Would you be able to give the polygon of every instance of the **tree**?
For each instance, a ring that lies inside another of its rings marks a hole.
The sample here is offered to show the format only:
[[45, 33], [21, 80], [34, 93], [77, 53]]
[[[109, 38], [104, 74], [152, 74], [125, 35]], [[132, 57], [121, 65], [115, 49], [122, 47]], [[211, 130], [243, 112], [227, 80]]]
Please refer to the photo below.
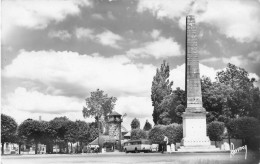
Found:
[[238, 139], [242, 139], [243, 143], [244, 144], [250, 140], [250, 139], [256, 137], [254, 136], [259, 135], [258, 129], [259, 127], [259, 122], [256, 118], [250, 117], [239, 117], [241, 118], [236, 118], [229, 121], [226, 126], [227, 126], [227, 129], [230, 136]]
[[37, 154], [38, 146], [38, 145], [41, 141], [43, 139], [46, 127], [47, 124], [41, 121], [33, 120], [31, 119], [27, 119], [20, 124], [18, 128], [18, 135], [20, 136], [24, 136], [29, 140], [33, 140], [33, 141], [35, 144], [35, 154]]
[[132, 131], [134, 129], [140, 129], [140, 121], [136, 118], [134, 118], [131, 123], [131, 127]]
[[84, 121], [77, 120], [76, 122], [78, 129], [77, 136], [78, 136], [77, 140], [78, 139], [80, 146], [80, 150], [84, 149], [83, 148], [83, 144], [88, 143], [88, 139], [90, 135], [89, 134], [89, 124]]
[[163, 143], [164, 136], [165, 130], [165, 126], [163, 125], [155, 125], [149, 132], [148, 137], [153, 144], [159, 144]]
[[176, 118], [175, 123], [180, 124], [182, 123], [182, 115], [184, 111], [185, 113], [185, 106], [181, 104], [177, 106], [175, 110], [176, 116]]
[[172, 80], [170, 83], [169, 78], [169, 73], [170, 71], [168, 63], [165, 62], [167, 61], [163, 61], [163, 65], [162, 63], [160, 69], [157, 68], [156, 73], [156, 74], [153, 79], [151, 91], [151, 95], [152, 105], [154, 107], [153, 114], [153, 120], [155, 125], [159, 124], [158, 123], [159, 117], [161, 113], [160, 109], [159, 111], [159, 106], [165, 96], [169, 95], [172, 93], [172, 89], [171, 88], [173, 84]]
[[219, 117], [223, 117], [230, 118], [231, 116], [229, 104], [228, 102], [232, 101], [232, 97], [233, 89], [229, 86], [225, 86], [227, 85], [217, 82], [211, 82], [210, 78], [206, 77], [203, 76], [201, 80], [202, 88], [202, 96], [203, 106], [207, 111], [208, 112], [207, 117], [207, 122], [210, 123], [210, 122], [219, 120]]
[[182, 124], [178, 124], [176, 125], [175, 126], [175, 143], [180, 143], [183, 137], [183, 125]]
[[254, 90], [254, 85], [252, 84], [256, 81], [254, 80], [256, 79], [252, 78], [250, 80], [248, 72], [245, 69], [241, 68], [229, 63], [226, 69], [217, 73], [217, 77], [216, 78], [219, 83], [224, 84], [227, 86], [231, 87], [233, 90], [232, 95], [231, 93], [232, 99], [228, 102], [228, 106], [230, 109], [231, 117], [234, 118], [238, 115], [239, 116], [247, 116], [251, 115], [252, 117], [252, 114], [255, 109], [252, 108], [253, 99], [252, 98], [252, 90]]
[[143, 128], [144, 131], [149, 131], [152, 127], [152, 126], [149, 122], [147, 119]]
[[147, 138], [147, 134], [144, 130], [138, 129], [133, 129], [131, 132], [130, 139], [131, 137], [131, 140], [146, 139]]
[[67, 117], [63, 116], [65, 117], [57, 117], [52, 120], [48, 123], [50, 123], [50, 128], [54, 131], [55, 135], [54, 136], [54, 140], [55, 144], [58, 144], [60, 148], [60, 154], [62, 150], [62, 146], [64, 146], [64, 144], [67, 148], [67, 144], [65, 140], [65, 136], [67, 129], [66, 125], [68, 125], [66, 124], [70, 121]]
[[180, 89], [181, 88], [175, 88], [177, 89], [173, 91], [172, 94], [165, 96], [160, 104], [158, 110], [159, 108], [160, 113], [161, 113], [158, 120], [158, 124], [168, 125], [172, 123], [178, 123], [178, 124], [182, 123], [182, 118], [181, 116], [182, 114], [185, 110], [185, 95], [185, 91]]
[[4, 143], [11, 142], [12, 142], [15, 137], [16, 132], [17, 128], [17, 124], [15, 120], [11, 117], [4, 114], [1, 114], [1, 138], [2, 150], [2, 154], [4, 154]]
[[223, 122], [214, 121], [214, 122], [209, 123], [207, 126], [207, 135], [209, 136], [210, 140], [215, 141], [215, 145], [216, 145], [216, 141], [221, 141], [223, 136], [225, 126]]
[[[76, 122], [70, 121], [69, 120], [66, 124], [66, 131], [64, 137], [64, 138], [67, 144], [67, 142], [70, 142], [71, 144], [71, 154], [72, 152], [72, 143], [74, 143], [78, 141], [78, 132], [79, 130], [77, 125]], [[67, 148], [67, 152], [68, 154], [68, 150]]]
[[[91, 93], [90, 97], [86, 98], [86, 107], [83, 107], [83, 114], [84, 118], [90, 117], [94, 117], [96, 119], [99, 128], [99, 124], [102, 115], [104, 119], [107, 119], [108, 113], [109, 115], [112, 111], [115, 105], [116, 99], [117, 101], [116, 97], [110, 97], [106, 94], [104, 94], [104, 91], [97, 89], [97, 91], [91, 92]], [[98, 127], [99, 132], [100, 134], [100, 127], [99, 129]]]

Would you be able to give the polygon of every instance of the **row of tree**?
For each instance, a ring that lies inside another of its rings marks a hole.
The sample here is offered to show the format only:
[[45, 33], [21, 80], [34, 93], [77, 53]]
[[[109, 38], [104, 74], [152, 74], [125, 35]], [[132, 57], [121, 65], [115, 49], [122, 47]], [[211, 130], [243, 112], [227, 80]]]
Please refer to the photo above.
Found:
[[[229, 63], [226, 69], [221, 71], [217, 72], [216, 79], [213, 83], [210, 78], [205, 76], [201, 78], [202, 97], [203, 105], [207, 112], [207, 122], [218, 121], [224, 122], [232, 118], [248, 116], [249, 117], [254, 117], [260, 121], [260, 92], [259, 87], [253, 86], [256, 81], [254, 78], [249, 78], [249, 73], [245, 69], [241, 68]], [[153, 120], [155, 125], [160, 124], [167, 125], [173, 123], [182, 123], [181, 115], [185, 111], [186, 101], [186, 95], [185, 91], [178, 88], [176, 90], [172, 90], [173, 82], [169, 80], [170, 70], [168, 64], [164, 61], [160, 68], [156, 69], [156, 74], [153, 79], [151, 91], [151, 96], [152, 104], [154, 108], [153, 113]]]
[[[214, 121], [207, 124], [207, 136], [209, 136], [210, 140], [215, 142], [220, 141], [224, 138], [228, 139], [229, 138], [242, 139], [242, 144], [248, 146], [253, 149], [258, 147], [257, 139], [256, 136], [259, 135], [260, 129], [259, 123], [257, 119], [253, 117], [241, 117], [237, 118], [231, 119], [225, 123], [218, 121]], [[131, 125], [132, 129], [131, 132], [131, 140], [144, 139], [149, 139], [152, 143], [156, 144], [160, 144], [163, 142], [164, 136], [167, 136], [169, 144], [173, 144], [180, 143], [183, 137], [183, 128], [182, 124], [177, 124], [175, 123], [167, 125], [156, 125], [150, 129], [140, 129], [140, 126], [132, 126], [136, 124], [135, 122], [138, 122], [138, 119], [134, 119]], [[224, 131], [226, 127], [227, 131]]]
[[98, 129], [96, 123], [87, 123], [84, 121], [76, 120], [78, 121], [72, 121], [65, 117], [57, 117], [50, 121], [42, 121], [30, 119], [25, 120], [18, 126], [13, 118], [4, 114], [1, 114], [1, 133], [2, 153], [4, 153], [4, 143], [10, 142], [19, 144], [19, 152], [22, 144], [28, 145], [27, 144], [36, 146], [35, 150], [35, 154], [37, 154], [37, 147], [39, 143], [47, 145], [47, 153], [53, 153], [53, 145], [59, 145], [60, 153], [65, 149], [68, 154], [68, 143], [75, 143], [79, 143], [77, 151], [81, 151], [84, 145], [89, 143], [93, 141], [98, 135]]

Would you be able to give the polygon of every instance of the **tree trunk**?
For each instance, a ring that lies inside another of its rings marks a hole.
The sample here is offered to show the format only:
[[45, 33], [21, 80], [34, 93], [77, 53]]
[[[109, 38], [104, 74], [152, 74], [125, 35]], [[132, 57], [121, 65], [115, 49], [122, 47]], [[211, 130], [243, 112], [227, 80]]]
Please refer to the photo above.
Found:
[[230, 135], [228, 135], [228, 139], [229, 145], [231, 144], [230, 137]]
[[68, 154], [69, 153], [68, 150], [68, 142], [66, 140], [66, 153]]
[[59, 148], [59, 153], [61, 153], [61, 143], [58, 144]]
[[36, 142], [35, 140], [35, 154], [37, 154], [38, 144], [37, 140]]
[[78, 153], [78, 141], [77, 144], [77, 148], [76, 153]]
[[98, 153], [100, 150], [100, 132], [99, 121], [99, 117], [97, 117], [97, 121], [98, 131], [98, 147], [99, 145], [98, 149]]
[[2, 142], [2, 155], [4, 155], [4, 142]]
[[215, 141], [215, 145], [217, 148], [217, 141]]
[[71, 145], [71, 154], [73, 152], [72, 149], [72, 142]]
[[21, 153], [21, 143], [19, 143], [19, 156]]

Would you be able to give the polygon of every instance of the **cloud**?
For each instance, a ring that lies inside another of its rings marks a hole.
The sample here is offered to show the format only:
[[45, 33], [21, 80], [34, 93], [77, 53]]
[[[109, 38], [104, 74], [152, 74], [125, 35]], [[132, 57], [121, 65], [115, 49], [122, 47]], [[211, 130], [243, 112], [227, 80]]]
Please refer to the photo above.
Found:
[[174, 0], [166, 0], [162, 1], [150, 0], [139, 0], [137, 11], [140, 12], [148, 11], [152, 13], [155, 17], [161, 20], [165, 18], [171, 19], [179, 24], [180, 29], [185, 29], [185, 19], [186, 15], [191, 14], [196, 16], [196, 21], [212, 25], [213, 27], [217, 27], [218, 32], [225, 35], [226, 37], [235, 39], [239, 42], [250, 42], [256, 40], [260, 40], [260, 31], [257, 29], [260, 29], [260, 4], [254, 1], [230, 0], [213, 0], [209, 1], [205, 0], [200, 0], [196, 1], [192, 0], [186, 0], [182, 1]]
[[160, 34], [157, 33], [157, 34], [153, 32], [154, 37], [158, 37], [159, 38], [154, 41], [145, 43], [142, 47], [138, 48], [134, 48], [127, 51], [127, 55], [130, 57], [135, 58], [144, 58], [151, 57], [151, 56], [157, 59], [162, 58], [164, 58], [174, 56], [179, 56], [183, 54], [181, 48], [181, 46], [176, 41], [171, 38], [167, 38], [155, 36]]
[[244, 58], [241, 54], [240, 56], [232, 56], [228, 58], [221, 58], [221, 60], [224, 61], [222, 62], [226, 64], [231, 63], [237, 66], [240, 66], [244, 64]]
[[8, 94], [7, 97], [7, 103], [12, 105], [10, 107], [14, 109], [18, 109], [23, 111], [27, 111], [33, 113], [39, 113], [37, 112], [44, 113], [52, 113], [56, 114], [59, 113], [74, 112], [80, 110], [82, 110], [83, 104], [82, 100], [77, 99], [79, 98], [74, 98], [62, 96], [56, 96], [44, 94], [40, 92], [36, 91], [29, 91], [24, 88], [19, 87], [15, 89], [14, 93]]
[[72, 36], [71, 35], [68, 31], [64, 30], [61, 30], [57, 31], [50, 31], [48, 34], [49, 37], [52, 38], [57, 38], [61, 40], [66, 41], [70, 39], [71, 39]]
[[162, 1], [154, 0], [140, 0], [138, 4], [137, 11], [139, 12], [150, 11], [153, 15], [159, 19], [168, 18], [175, 20], [179, 19], [185, 13], [188, 8], [187, 8], [191, 3], [193, 1], [188, 0], [184, 0], [180, 1], [176, 0], [166, 0]]
[[248, 55], [248, 59], [249, 59], [254, 63], [260, 63], [260, 51], [252, 51], [254, 52], [250, 52]]
[[112, 12], [110, 10], [107, 14], [107, 17], [112, 20], [116, 20], [116, 19]]
[[122, 48], [118, 45], [118, 41], [120, 41], [124, 39], [119, 35], [107, 30], [102, 33], [97, 35], [96, 37], [98, 42], [103, 45], [108, 46], [115, 48]]
[[89, 39], [97, 43], [114, 48], [119, 49], [121, 48], [118, 43], [118, 42], [123, 40], [123, 38], [119, 35], [112, 32], [108, 30], [103, 31], [105, 32], [99, 33], [95, 33], [93, 29], [83, 28], [84, 27], [80, 27], [75, 29], [75, 34], [78, 39]]
[[2, 71], [4, 78], [17, 78], [22, 80], [33, 81], [47, 86], [46, 91], [50, 94], [56, 94], [65, 96], [68, 95], [84, 98], [92, 91], [99, 88], [114, 96], [127, 95], [135, 95], [140, 96], [149, 95], [151, 86], [146, 84], [150, 84], [155, 73], [156, 68], [151, 65], [133, 64], [126, 56], [120, 55], [107, 58], [94, 54], [92, 56], [86, 55], [81, 55], [75, 52], [65, 51], [50, 51], [20, 51], [18, 57], [14, 59], [12, 63], [6, 66]]
[[153, 108], [151, 100], [150, 95], [149, 96], [141, 97], [133, 96], [129, 96], [119, 97], [116, 103], [115, 110], [121, 114], [123, 115], [125, 112], [127, 115], [124, 119], [123, 125], [129, 130], [131, 129], [130, 125], [132, 120], [135, 118], [138, 118], [140, 122], [141, 126], [139, 127], [143, 128], [145, 121], [148, 119], [150, 123], [153, 123], [152, 118]]
[[162, 32], [156, 29], [154, 29], [151, 33], [151, 37], [154, 39], [157, 39], [160, 35], [161, 33]]
[[80, 27], [75, 29], [75, 34], [76, 38], [81, 39], [87, 38], [88, 39], [94, 39], [94, 30], [86, 28]]
[[94, 14], [91, 16], [93, 19], [100, 20], [104, 20], [104, 17], [100, 14], [96, 14], [98, 13]]
[[68, 15], [78, 15], [80, 12], [80, 7], [86, 6], [91, 7], [92, 3], [87, 0], [81, 0], [77, 1], [69, 0], [64, 1], [56, 0], [36, 0], [38, 1], [30, 0], [23, 1], [17, 0], [10, 1], [2, 1], [2, 24], [3, 32], [6, 35], [11, 32], [14, 26], [19, 26], [32, 29], [43, 29], [47, 27], [51, 22], [60, 22], [64, 20]]
[[220, 0], [220, 1], [217, 0], [213, 1], [208, 1], [206, 10], [202, 15], [198, 16], [198, 21], [202, 21], [217, 27], [220, 33], [224, 34], [229, 38], [233, 38], [240, 42], [250, 42], [254, 40], [260, 40], [260, 33], [258, 29], [260, 28], [260, 5], [251, 1], [246, 2], [244, 1], [231, 1], [233, 0], [226, 1]]
[[[185, 64], [181, 64], [183, 65], [178, 66], [170, 71], [170, 81], [171, 79], [174, 83], [174, 84], [172, 88], [175, 89], [178, 87], [179, 87], [184, 90], [185, 88]], [[206, 66], [202, 64], [199, 64], [200, 70], [200, 77], [204, 76], [211, 77], [209, 78], [213, 81], [215, 81], [216, 73], [220, 70], [215, 70], [214, 68]]]

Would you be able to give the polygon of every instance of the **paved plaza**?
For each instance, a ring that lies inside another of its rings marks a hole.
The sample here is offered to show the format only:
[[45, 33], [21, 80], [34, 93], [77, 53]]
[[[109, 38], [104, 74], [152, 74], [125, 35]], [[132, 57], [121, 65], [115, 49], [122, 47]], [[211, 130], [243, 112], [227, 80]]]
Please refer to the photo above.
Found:
[[5, 164], [73, 164], [71, 163], [80, 164], [88, 164], [92, 163], [109, 164], [119, 164], [124, 163], [128, 164], [133, 163], [141, 164], [146, 163], [154, 163], [158, 164], [163, 163], [169, 164], [168, 163], [180, 164], [182, 163], [195, 164], [205, 164], [209, 163], [220, 164], [228, 164], [232, 163], [237, 164], [237, 163], [242, 164], [254, 163], [259, 164], [259, 159], [256, 154], [249, 153], [246, 160], [244, 159], [245, 155], [244, 153], [240, 153], [231, 158], [229, 153], [174, 153], [170, 154], [152, 153], [127, 153], [129, 154], [121, 153], [108, 153], [106, 154], [84, 154], [70, 155], [66, 154], [62, 155], [63, 154], [55, 155], [57, 154], [49, 155], [20, 155], [12, 156], [10, 155], [2, 156], [2, 163]]

